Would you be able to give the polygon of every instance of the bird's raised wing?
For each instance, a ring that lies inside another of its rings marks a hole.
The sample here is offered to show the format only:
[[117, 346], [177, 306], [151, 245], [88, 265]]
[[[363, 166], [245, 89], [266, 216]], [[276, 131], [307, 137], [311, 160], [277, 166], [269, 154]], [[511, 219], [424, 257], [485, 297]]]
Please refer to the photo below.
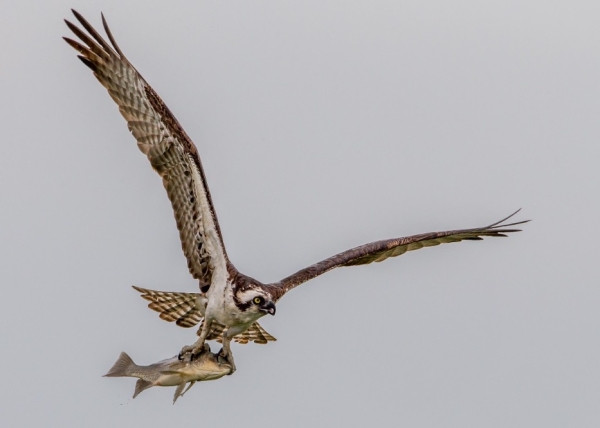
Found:
[[201, 289], [205, 291], [209, 288], [213, 271], [217, 265], [225, 265], [229, 263], [208, 187], [197, 149], [174, 116], [156, 93], [126, 58], [116, 43], [103, 16], [102, 20], [105, 31], [112, 46], [103, 39], [99, 34], [80, 14], [73, 10], [74, 15], [87, 33], [65, 19], [66, 24], [82, 43], [65, 37], [66, 42], [80, 53], [79, 59], [92, 70], [96, 77], [119, 107], [119, 111], [126, 120], [130, 131], [136, 139], [140, 150], [147, 156], [153, 168], [161, 177], [174, 211], [184, 254], [187, 259], [189, 270], [193, 277], [199, 280]]
[[511, 223], [504, 223], [515, 215], [518, 211], [504, 219], [485, 227], [429, 233], [400, 238], [379, 241], [356, 247], [333, 256], [301, 270], [292, 275], [285, 278], [277, 283], [266, 285], [276, 301], [280, 299], [286, 292], [307, 281], [338, 267], [360, 265], [383, 261], [390, 257], [394, 257], [404, 254], [405, 252], [446, 243], [458, 242], [464, 240], [480, 240], [484, 237], [506, 237], [508, 233], [521, 231], [512, 227], [528, 222], [529, 220]]

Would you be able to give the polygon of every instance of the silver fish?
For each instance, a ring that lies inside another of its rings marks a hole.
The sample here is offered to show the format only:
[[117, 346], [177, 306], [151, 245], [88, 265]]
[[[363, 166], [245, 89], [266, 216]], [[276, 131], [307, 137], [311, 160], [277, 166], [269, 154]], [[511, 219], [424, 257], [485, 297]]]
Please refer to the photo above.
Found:
[[[196, 359], [180, 361], [177, 356], [146, 366], [140, 366], [134, 363], [127, 353], [122, 352], [115, 363], [104, 377], [135, 377], [139, 378], [136, 384], [133, 399], [144, 390], [154, 386], [177, 386], [173, 400], [173, 405], [179, 397], [184, 395], [197, 381], [215, 380], [231, 373], [232, 367], [225, 359], [211, 352], [207, 345], [204, 351]], [[186, 383], [190, 385], [184, 390]]]

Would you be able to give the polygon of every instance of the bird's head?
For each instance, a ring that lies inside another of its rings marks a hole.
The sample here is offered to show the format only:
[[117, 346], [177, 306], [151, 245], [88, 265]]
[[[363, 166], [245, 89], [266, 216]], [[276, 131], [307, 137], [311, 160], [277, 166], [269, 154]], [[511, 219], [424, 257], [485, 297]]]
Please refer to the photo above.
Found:
[[234, 299], [237, 306], [241, 311], [259, 314], [261, 316], [268, 314], [275, 315], [276, 311], [276, 306], [270, 293], [261, 287], [249, 287], [235, 292]]

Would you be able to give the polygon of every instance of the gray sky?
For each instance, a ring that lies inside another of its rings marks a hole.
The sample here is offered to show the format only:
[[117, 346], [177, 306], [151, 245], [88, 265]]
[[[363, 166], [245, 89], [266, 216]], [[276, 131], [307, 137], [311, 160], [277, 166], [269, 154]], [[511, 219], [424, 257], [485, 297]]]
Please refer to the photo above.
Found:
[[[589, 1], [226, 1], [37, 1], [0, 4], [0, 115], [3, 127], [0, 185], [3, 205], [0, 215], [2, 306], [0, 313], [1, 361], [0, 414], [7, 426], [205, 426], [292, 427], [319, 426], [496, 427], [597, 427], [600, 422], [600, 284], [598, 271], [600, 60], [600, 3]], [[173, 388], [153, 388], [131, 401], [135, 380], [101, 378], [123, 349], [142, 365], [170, 356], [195, 339], [195, 333], [161, 321], [129, 286], [133, 284], [161, 290], [194, 291], [198, 286], [188, 274], [171, 209], [159, 179], [137, 148], [112, 100], [60, 37], [70, 34], [62, 22], [73, 6], [98, 27], [103, 10], [123, 51], [168, 104], [200, 150], [230, 257], [241, 272], [271, 282], [341, 250], [374, 240], [437, 230], [484, 226], [523, 206], [519, 219], [533, 218], [522, 233], [508, 238], [448, 245], [416, 252], [380, 264], [336, 270], [298, 288], [280, 302], [276, 316], [261, 322], [279, 341], [268, 345], [233, 345], [238, 369], [234, 376], [197, 385], [172, 407]]]

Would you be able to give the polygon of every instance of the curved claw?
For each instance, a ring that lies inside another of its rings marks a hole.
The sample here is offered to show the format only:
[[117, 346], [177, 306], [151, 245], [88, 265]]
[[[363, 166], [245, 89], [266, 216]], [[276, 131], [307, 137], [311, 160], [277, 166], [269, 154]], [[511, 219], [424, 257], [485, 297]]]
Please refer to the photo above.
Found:
[[[185, 357], [185, 355], [193, 351], [194, 347], [193, 346], [185, 345], [181, 350], [178, 355], [178, 360], [183, 361]], [[193, 353], [190, 357], [190, 361], [192, 358]]]
[[231, 372], [227, 375], [231, 375], [236, 371], [236, 367], [232, 356], [231, 353], [226, 353], [222, 347], [218, 352], [217, 354], [218, 362], [222, 359], [226, 361], [231, 367]]
[[190, 362], [205, 352], [210, 352], [210, 346], [206, 343], [202, 344], [198, 344], [198, 342], [194, 343], [196, 344], [185, 346], [183, 347], [178, 355], [178, 359], [181, 361], [184, 359], [186, 354], [190, 353]]

